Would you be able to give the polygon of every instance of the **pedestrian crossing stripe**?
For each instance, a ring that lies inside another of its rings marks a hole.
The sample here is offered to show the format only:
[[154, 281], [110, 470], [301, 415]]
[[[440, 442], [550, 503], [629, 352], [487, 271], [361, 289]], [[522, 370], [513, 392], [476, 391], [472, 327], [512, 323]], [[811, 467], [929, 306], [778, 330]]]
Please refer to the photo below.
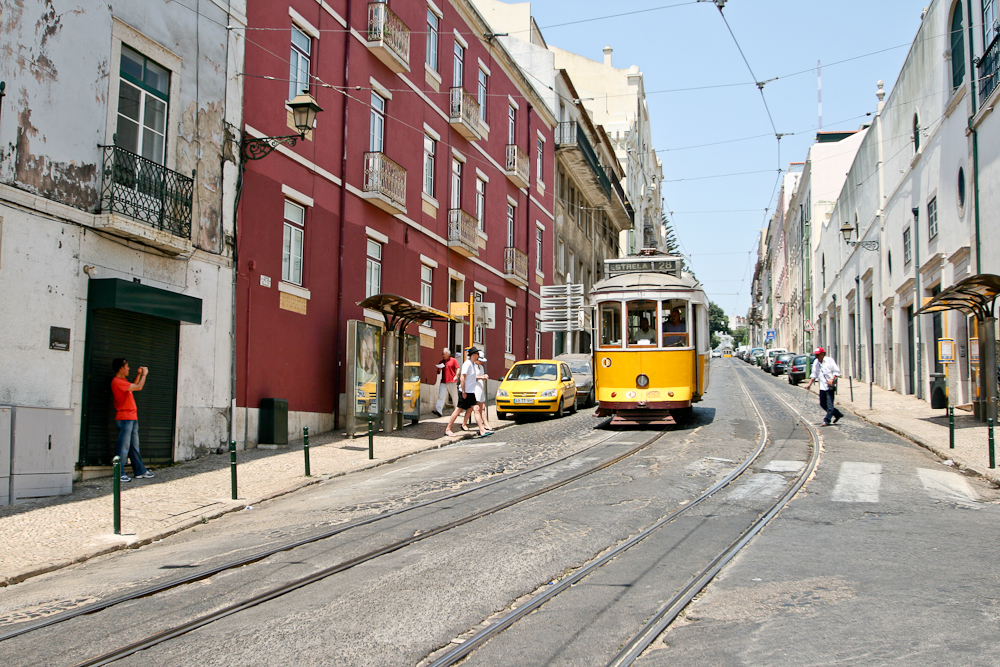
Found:
[[866, 502], [871, 503], [878, 502], [882, 468], [881, 464], [873, 463], [843, 462], [841, 468], [839, 476], [831, 498], [835, 502]]
[[959, 474], [941, 470], [918, 468], [916, 472], [928, 494], [937, 499], [961, 502], [977, 502], [978, 498], [966, 480]]

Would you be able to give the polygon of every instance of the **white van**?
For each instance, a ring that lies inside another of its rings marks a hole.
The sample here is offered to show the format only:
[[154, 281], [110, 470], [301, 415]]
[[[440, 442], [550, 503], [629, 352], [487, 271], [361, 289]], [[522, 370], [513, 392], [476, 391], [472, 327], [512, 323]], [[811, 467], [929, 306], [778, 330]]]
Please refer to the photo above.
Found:
[[761, 362], [761, 369], [766, 372], [770, 373], [771, 368], [771, 364], [776, 356], [780, 354], [788, 352], [785, 348], [772, 348], [767, 350]]

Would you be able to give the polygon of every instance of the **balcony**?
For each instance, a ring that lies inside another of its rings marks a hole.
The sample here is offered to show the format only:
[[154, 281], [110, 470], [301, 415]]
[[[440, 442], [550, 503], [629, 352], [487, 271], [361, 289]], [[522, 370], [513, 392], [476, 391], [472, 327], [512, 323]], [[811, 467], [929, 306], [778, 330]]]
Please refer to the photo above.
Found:
[[509, 282], [520, 287], [526, 287], [528, 284], [528, 257], [526, 253], [515, 247], [506, 247], [504, 250], [504, 278]]
[[576, 121], [559, 123], [556, 128], [555, 135], [556, 150], [573, 169], [580, 179], [584, 195], [593, 202], [599, 202], [608, 207], [608, 211], [618, 230], [623, 231], [631, 227], [632, 220], [622, 187], [616, 175], [605, 170], [589, 140]]
[[1000, 34], [993, 39], [991, 43], [977, 63], [980, 99], [984, 103], [992, 91], [996, 88], [998, 81], [998, 73], [1000, 73]]
[[409, 72], [410, 31], [397, 15], [391, 10], [385, 2], [376, 1], [368, 3], [368, 23], [367, 46], [379, 60], [396, 73]]
[[[191, 250], [193, 180], [145, 158], [116, 146], [104, 146], [102, 171], [101, 212], [109, 215], [98, 220], [97, 225], [115, 235], [141, 242], [172, 254], [178, 254]], [[119, 216], [127, 216], [130, 220]]]
[[392, 214], [405, 214], [406, 170], [381, 152], [365, 152], [365, 158], [362, 197], [382, 209]]
[[471, 141], [482, 139], [484, 134], [480, 119], [480, 106], [474, 97], [462, 87], [452, 87], [450, 91], [450, 104], [449, 123], [465, 138]]
[[519, 188], [529, 187], [530, 182], [530, 162], [528, 156], [518, 145], [512, 144], [508, 144], [506, 148], [505, 175]]
[[478, 247], [478, 225], [475, 217], [460, 209], [449, 209], [448, 228], [448, 247], [453, 249], [460, 254], [467, 257], [478, 257], [479, 252]]

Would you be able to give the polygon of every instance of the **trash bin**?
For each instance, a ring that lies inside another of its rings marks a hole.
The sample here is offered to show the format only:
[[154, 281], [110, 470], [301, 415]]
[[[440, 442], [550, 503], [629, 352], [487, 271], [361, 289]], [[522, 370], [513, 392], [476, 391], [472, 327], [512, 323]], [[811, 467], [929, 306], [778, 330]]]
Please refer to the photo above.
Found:
[[948, 406], [948, 402], [946, 390], [945, 374], [941, 373], [930, 373], [931, 382], [930, 383], [930, 391], [931, 405], [932, 409], [946, 409]]
[[288, 401], [284, 399], [270, 398], [263, 398], [260, 403], [258, 421], [258, 444], [288, 444]]

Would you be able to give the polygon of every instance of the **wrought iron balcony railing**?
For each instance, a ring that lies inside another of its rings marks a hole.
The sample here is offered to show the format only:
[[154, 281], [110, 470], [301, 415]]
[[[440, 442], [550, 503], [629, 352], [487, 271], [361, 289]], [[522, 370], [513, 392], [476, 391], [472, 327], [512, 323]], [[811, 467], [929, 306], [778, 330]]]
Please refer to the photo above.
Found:
[[472, 140], [482, 139], [482, 128], [480, 122], [480, 106], [476, 99], [462, 87], [451, 87], [450, 92], [450, 104], [449, 123], [466, 138]]
[[577, 148], [587, 163], [608, 199], [612, 199], [612, 183], [584, 132], [580, 131], [579, 124], [575, 121], [558, 123], [555, 135], [555, 143], [557, 148], [566, 147]]
[[524, 286], [528, 284], [528, 257], [526, 253], [515, 247], [506, 247], [504, 250], [504, 272], [505, 278], [517, 284]]
[[1000, 34], [991, 43], [977, 63], [979, 83], [979, 89], [980, 99], [985, 102], [986, 99], [996, 87], [998, 82], [998, 74], [1000, 74]]
[[448, 238], [448, 245], [461, 254], [468, 256], [478, 256], [478, 224], [475, 217], [460, 209], [449, 209]]
[[363, 193], [375, 195], [375, 200], [380, 201], [388, 206], [381, 206], [394, 213], [405, 211], [406, 187], [406, 170], [381, 152], [365, 152]]
[[394, 72], [409, 71], [410, 31], [406, 25], [388, 6], [385, 1], [375, 1], [368, 4], [368, 38], [369, 46], [375, 49], [383, 48], [388, 49], [398, 62], [390, 62], [380, 57]]
[[506, 150], [505, 172], [509, 179], [519, 187], [527, 187], [530, 183], [530, 162], [527, 154], [517, 144], [507, 144]]
[[192, 203], [194, 183], [192, 179], [129, 151], [113, 145], [104, 147], [102, 182], [101, 211], [123, 214], [150, 226], [187, 239], [191, 239]]

